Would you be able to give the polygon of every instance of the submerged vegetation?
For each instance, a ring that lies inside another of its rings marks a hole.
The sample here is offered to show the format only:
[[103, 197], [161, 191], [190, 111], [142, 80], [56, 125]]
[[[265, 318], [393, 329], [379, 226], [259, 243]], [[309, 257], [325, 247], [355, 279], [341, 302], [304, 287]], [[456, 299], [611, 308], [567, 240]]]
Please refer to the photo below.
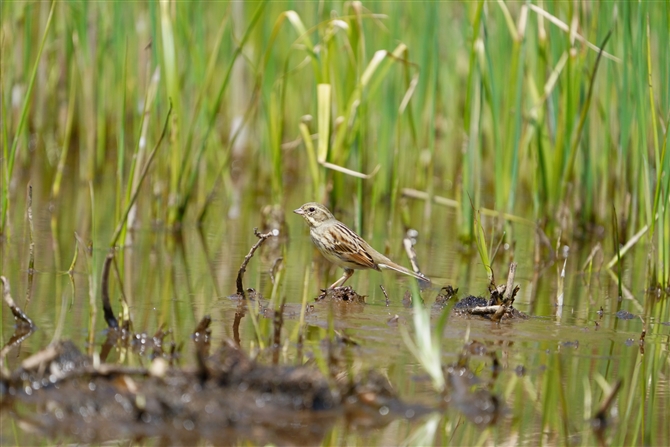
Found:
[[[542, 433], [542, 443], [658, 444], [667, 442], [670, 304], [670, 155], [667, 150], [670, 115], [670, 4], [658, 2], [475, 1], [471, 2], [163, 2], [1, 2], [0, 11], [1, 172], [0, 177], [0, 273], [14, 284], [14, 297], [35, 322], [47, 340], [26, 340], [24, 351], [35, 352], [66, 337], [86, 342], [87, 355], [93, 359], [104, 324], [97, 311], [102, 300], [104, 320], [110, 322], [109, 300], [120, 300], [122, 322], [183, 341], [203, 317], [219, 309], [222, 325], [212, 325], [214, 338], [232, 339], [252, 356], [301, 365], [313, 362], [332, 383], [333, 344], [345, 345], [338, 360], [349, 378], [360, 369], [363, 355], [338, 323], [355, 331], [376, 354], [368, 365], [382, 369], [401, 395], [425, 397], [437, 389], [443, 406], [461, 389], [456, 407], [474, 399], [473, 382], [456, 380], [459, 371], [484, 375], [483, 401], [496, 403], [487, 430], [461, 429], [461, 420], [448, 412], [399, 430], [408, 443], [445, 442], [480, 444], [488, 439], [538, 443], [528, 433]], [[429, 277], [480, 293], [516, 262], [521, 290], [515, 301], [527, 314], [556, 322], [555, 334], [545, 339], [527, 334], [546, 329], [546, 321], [484, 323], [450, 317], [451, 304], [430, 307], [436, 291], [406, 290], [407, 313], [399, 305], [403, 289], [366, 287], [366, 277], [353, 281], [357, 302], [312, 301], [332, 273], [300, 240], [302, 227], [284, 213], [309, 200], [323, 203], [356, 232], [399, 259], [402, 238], [413, 264], [412, 244]], [[254, 238], [253, 227], [259, 227], [259, 261], [249, 263], [248, 289], [234, 276]], [[324, 443], [347, 440], [350, 433], [340, 427], [323, 434]], [[142, 362], [120, 347], [114, 360], [129, 367]], [[580, 344], [595, 343], [588, 358], [569, 353]], [[380, 346], [372, 328], [393, 341]], [[444, 259], [446, 250], [460, 253], [458, 262]], [[23, 302], [16, 291], [23, 279], [26, 285]], [[504, 416], [512, 419], [504, 428], [493, 424]], [[623, 423], [610, 432], [614, 412]], [[637, 317], [626, 324], [620, 311]], [[363, 311], [373, 323], [356, 321]], [[411, 374], [430, 376], [414, 384]], [[12, 317], [2, 310], [3, 328]], [[500, 331], [508, 323], [521, 330]]]

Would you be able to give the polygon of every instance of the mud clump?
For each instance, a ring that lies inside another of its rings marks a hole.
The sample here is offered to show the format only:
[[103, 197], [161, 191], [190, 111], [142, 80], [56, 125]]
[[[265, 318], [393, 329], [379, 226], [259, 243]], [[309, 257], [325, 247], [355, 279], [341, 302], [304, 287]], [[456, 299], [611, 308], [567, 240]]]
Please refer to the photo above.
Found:
[[497, 322], [518, 319], [528, 319], [527, 315], [513, 308], [513, 304], [516, 296], [520, 289], [518, 285], [514, 286], [514, 280], [516, 269], [516, 263], [512, 262], [509, 267], [509, 271], [506, 284], [496, 285], [492, 274], [489, 286], [490, 297], [487, 299], [483, 297], [476, 297], [471, 295], [467, 297], [455, 304], [454, 309], [455, 314], [459, 316], [468, 316], [473, 315], [493, 321]]
[[433, 307], [435, 309], [442, 309], [447, 305], [449, 301], [457, 295], [459, 288], [454, 289], [450, 284], [446, 286], [441, 288], [440, 291], [436, 297]]
[[468, 309], [472, 309], [477, 307], [481, 307], [488, 306], [488, 300], [482, 297], [477, 297], [470, 295], [456, 303], [454, 307], [455, 310], [467, 311]]
[[453, 310], [455, 315], [463, 317], [475, 316], [494, 321], [504, 321], [518, 319], [529, 319], [527, 315], [511, 306], [492, 304], [491, 300], [483, 297], [478, 297], [470, 295], [456, 303]]
[[328, 299], [338, 302], [364, 305], [366, 296], [364, 295], [360, 295], [350, 286], [343, 287], [339, 287], [331, 289], [321, 289], [321, 294], [314, 301], [322, 301]]

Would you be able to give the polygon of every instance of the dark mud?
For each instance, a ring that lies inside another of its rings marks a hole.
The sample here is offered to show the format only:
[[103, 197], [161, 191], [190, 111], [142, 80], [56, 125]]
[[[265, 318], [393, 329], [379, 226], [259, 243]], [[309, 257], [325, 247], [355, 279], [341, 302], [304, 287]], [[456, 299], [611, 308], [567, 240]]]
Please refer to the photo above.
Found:
[[366, 296], [360, 295], [350, 286], [344, 286], [331, 289], [321, 289], [321, 294], [314, 300], [317, 301], [332, 300], [338, 302], [357, 304], [365, 304], [365, 300]]
[[159, 438], [163, 444], [192, 444], [203, 439], [216, 444], [228, 444], [240, 440], [283, 445], [317, 444], [339, 417], [355, 420], [357, 425], [382, 426], [399, 417], [414, 418], [432, 411], [426, 407], [406, 404], [397, 398], [388, 380], [374, 370], [354, 379], [341, 370], [328, 379], [313, 365], [295, 366], [267, 366], [256, 363], [230, 342], [201, 362], [198, 368], [172, 368], [163, 357], [156, 357], [148, 368], [135, 368], [109, 364], [96, 364], [95, 360], [82, 354], [73, 343], [66, 341], [48, 348], [23, 362], [22, 366], [1, 380], [2, 412], [10, 413], [32, 432], [55, 438], [63, 436], [85, 442], [103, 442], [116, 439], [139, 441], [145, 438]]

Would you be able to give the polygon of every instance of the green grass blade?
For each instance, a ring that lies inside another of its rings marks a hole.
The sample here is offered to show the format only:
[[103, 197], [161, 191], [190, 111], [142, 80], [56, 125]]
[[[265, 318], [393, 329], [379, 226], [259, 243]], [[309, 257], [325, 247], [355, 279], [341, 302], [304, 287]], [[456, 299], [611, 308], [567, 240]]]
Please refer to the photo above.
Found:
[[2, 205], [0, 208], [0, 234], [4, 234], [5, 230], [7, 213], [9, 206], [9, 185], [12, 177], [13, 171], [19, 139], [20, 139], [27, 120], [28, 112], [31, 102], [31, 96], [43, 50], [48, 36], [54, 14], [56, 4], [56, 0], [52, 0], [48, 17], [36, 59], [30, 76], [30, 80], [28, 86], [24, 99], [19, 122], [13, 140], [8, 159], [6, 173], [3, 186]]

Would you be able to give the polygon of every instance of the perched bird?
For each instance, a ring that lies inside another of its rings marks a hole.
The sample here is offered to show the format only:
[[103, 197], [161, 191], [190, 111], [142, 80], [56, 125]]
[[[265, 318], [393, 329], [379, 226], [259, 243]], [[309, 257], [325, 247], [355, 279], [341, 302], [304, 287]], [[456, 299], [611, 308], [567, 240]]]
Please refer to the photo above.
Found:
[[353, 274], [355, 270], [373, 269], [379, 271], [383, 269], [389, 269], [416, 278], [425, 285], [430, 283], [430, 279], [420, 273], [416, 273], [395, 263], [371, 247], [367, 242], [341, 222], [337, 220], [327, 208], [319, 203], [310, 202], [293, 211], [305, 219], [310, 229], [310, 235], [313, 242], [325, 258], [337, 265], [344, 268], [344, 275], [329, 287], [331, 289], [343, 285]]

